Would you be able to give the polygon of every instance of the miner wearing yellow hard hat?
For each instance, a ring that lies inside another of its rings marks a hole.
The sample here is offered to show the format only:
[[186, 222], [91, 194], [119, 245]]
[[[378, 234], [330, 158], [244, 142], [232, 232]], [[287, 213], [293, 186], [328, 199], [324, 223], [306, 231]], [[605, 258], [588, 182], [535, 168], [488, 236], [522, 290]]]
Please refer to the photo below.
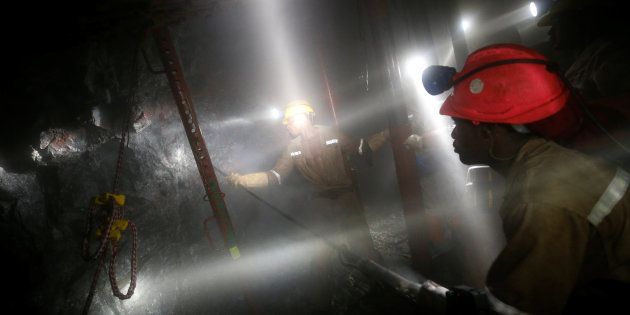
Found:
[[[350, 157], [354, 155], [366, 155], [382, 146], [387, 141], [388, 133], [384, 131], [371, 136], [365, 139], [353, 140], [335, 128], [314, 124], [315, 112], [312, 105], [307, 100], [296, 100], [287, 104], [284, 114], [283, 122], [292, 139], [275, 164], [270, 170], [242, 175], [237, 173], [231, 174], [228, 179], [233, 185], [249, 188], [264, 187], [271, 185], [282, 185], [289, 174], [296, 169], [317, 188], [316, 202], [332, 207], [333, 216], [326, 216], [324, 213], [332, 209], [320, 209], [321, 217], [314, 220], [332, 230], [328, 237], [348, 247], [353, 252], [372, 259], [379, 259], [380, 255], [375, 249], [364, 214], [364, 210], [355, 185], [350, 164]], [[316, 271], [320, 279], [331, 272], [329, 260], [332, 253], [328, 252], [315, 263], [324, 268]], [[315, 297], [316, 300], [329, 299], [328, 292], [323, 297]]]
[[[272, 169], [262, 172], [243, 174], [234, 173], [229, 176], [229, 180], [232, 184], [249, 188], [265, 187], [271, 185], [282, 185], [286, 177], [296, 168], [309, 181], [317, 188], [318, 194], [348, 205], [349, 211], [355, 211], [359, 214], [363, 211], [359, 201], [353, 181], [349, 159], [353, 155], [364, 155], [381, 147], [387, 139], [387, 131], [380, 132], [365, 139], [353, 140], [335, 128], [314, 124], [315, 111], [309, 102], [305, 100], [296, 100], [287, 104], [284, 114], [283, 122], [292, 139]], [[365, 228], [366, 242], [361, 246], [372, 247], [366, 225]]]
[[367, 151], [376, 150], [384, 144], [388, 136], [386, 131], [381, 132], [364, 139], [353, 141], [335, 128], [314, 124], [315, 111], [309, 102], [305, 100], [296, 100], [287, 104], [282, 122], [293, 139], [275, 165], [271, 170], [243, 175], [235, 173], [228, 177], [231, 183], [248, 188], [263, 187], [270, 185], [281, 185], [285, 177], [295, 168], [322, 193], [340, 191], [354, 191], [352, 178], [349, 172], [347, 159], [352, 155], [358, 154], [363, 155]]

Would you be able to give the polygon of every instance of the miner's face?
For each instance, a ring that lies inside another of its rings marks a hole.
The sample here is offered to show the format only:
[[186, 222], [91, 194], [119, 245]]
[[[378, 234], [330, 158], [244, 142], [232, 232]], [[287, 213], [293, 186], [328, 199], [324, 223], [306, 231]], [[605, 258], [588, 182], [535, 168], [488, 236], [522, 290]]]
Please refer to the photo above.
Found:
[[468, 120], [453, 118], [455, 126], [451, 134], [453, 141], [454, 152], [458, 154], [461, 162], [468, 165], [477, 164], [488, 164], [489, 158], [489, 151], [490, 141], [485, 129], [482, 124], [475, 124]]
[[308, 127], [310, 124], [310, 122], [306, 114], [298, 114], [288, 119], [288, 121], [286, 127], [288, 131], [292, 137], [296, 137], [300, 135], [304, 129]]

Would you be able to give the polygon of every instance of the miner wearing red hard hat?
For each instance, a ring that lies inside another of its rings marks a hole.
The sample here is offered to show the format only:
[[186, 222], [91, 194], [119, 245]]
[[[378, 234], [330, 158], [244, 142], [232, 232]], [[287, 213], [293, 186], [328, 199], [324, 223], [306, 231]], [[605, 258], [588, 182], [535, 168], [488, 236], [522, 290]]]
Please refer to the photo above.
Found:
[[603, 161], [562, 146], [549, 139], [545, 134], [571, 133], [572, 122], [553, 130], [546, 121], [562, 122], [563, 118], [580, 119], [584, 118], [570, 109], [572, 94], [551, 63], [539, 53], [520, 45], [500, 44], [482, 48], [471, 54], [460, 72], [444, 67], [431, 68], [422, 75], [426, 90], [434, 95], [452, 88], [452, 92], [440, 109], [441, 114], [451, 116], [456, 125], [452, 133], [454, 151], [464, 164], [485, 164], [506, 178], [505, 194], [499, 210], [507, 243], [490, 267], [484, 289], [447, 289], [429, 281], [422, 289], [422, 298], [428, 303], [444, 310], [460, 310], [467, 305], [485, 311], [503, 313], [561, 313], [590, 312], [605, 313], [623, 305], [624, 299], [630, 296], [630, 195], [628, 189], [630, 174]]

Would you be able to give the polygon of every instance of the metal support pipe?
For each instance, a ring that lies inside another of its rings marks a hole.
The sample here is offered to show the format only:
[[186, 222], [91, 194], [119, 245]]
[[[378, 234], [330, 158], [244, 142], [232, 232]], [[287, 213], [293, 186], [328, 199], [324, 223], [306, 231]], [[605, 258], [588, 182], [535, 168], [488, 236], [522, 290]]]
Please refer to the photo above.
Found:
[[[199, 125], [188, 87], [183, 74], [182, 68], [167, 25], [162, 25], [153, 29], [153, 33], [169, 83], [176, 102], [181, 119], [190, 145], [210, 204], [222, 235], [224, 243], [234, 260], [239, 259], [241, 255], [235, 237], [234, 229], [221, 191], [209, 153]], [[242, 287], [244, 298], [252, 314], [261, 314], [260, 308], [247, 288]]]
[[423, 211], [421, 196], [421, 188], [414, 153], [406, 148], [403, 143], [411, 133], [411, 127], [407, 115], [407, 110], [405, 105], [399, 67], [389, 17], [388, 8], [389, 2], [385, 0], [366, 0], [369, 19], [369, 26], [372, 36], [373, 50], [379, 64], [379, 85], [382, 90], [381, 95], [382, 104], [389, 106], [388, 120], [398, 185], [400, 191], [411, 253], [412, 263], [415, 269], [423, 273], [428, 273], [430, 259], [428, 238], [422, 223]]
[[184, 126], [186, 135], [188, 139], [208, 198], [225, 243], [233, 259], [237, 259], [241, 256], [236, 243], [233, 226], [226, 207], [213, 166], [206, 144], [201, 132], [187, 84], [185, 80], [178, 56], [173, 43], [167, 26], [159, 26], [152, 31], [158, 48], [171, 89], [175, 99], [180, 116]]
[[317, 52], [319, 64], [321, 71], [327, 94], [329, 104], [334, 121], [337, 128], [339, 127], [333, 95], [326, 69], [323, 57], [319, 43], [318, 42], [317, 48]]

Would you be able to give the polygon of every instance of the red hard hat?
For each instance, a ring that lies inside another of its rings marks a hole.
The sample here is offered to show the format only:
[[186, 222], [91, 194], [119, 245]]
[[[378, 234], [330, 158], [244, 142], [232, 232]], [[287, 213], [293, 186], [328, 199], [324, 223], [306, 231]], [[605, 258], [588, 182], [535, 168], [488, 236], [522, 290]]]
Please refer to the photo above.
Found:
[[566, 105], [570, 92], [556, 73], [551, 72], [547, 66], [548, 62], [547, 58], [533, 50], [523, 46], [512, 44], [498, 44], [482, 48], [469, 55], [462, 71], [455, 74], [452, 81], [456, 83], [453, 92], [445, 101], [440, 110], [440, 114], [468, 120], [493, 123], [520, 124], [525, 124], [537, 121], [553, 115]]

